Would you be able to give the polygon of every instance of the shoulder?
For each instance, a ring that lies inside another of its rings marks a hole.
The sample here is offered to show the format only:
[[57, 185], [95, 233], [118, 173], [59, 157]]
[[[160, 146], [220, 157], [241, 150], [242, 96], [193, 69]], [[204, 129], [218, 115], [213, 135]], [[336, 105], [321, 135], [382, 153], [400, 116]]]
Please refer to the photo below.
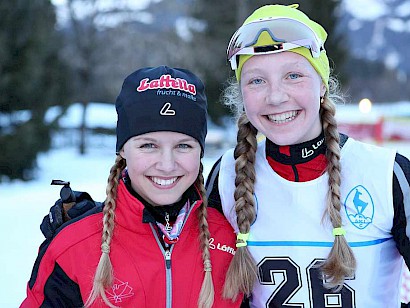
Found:
[[[225, 260], [230, 260], [234, 253], [235, 249], [236, 235], [232, 227], [223, 215], [217, 210], [213, 208], [208, 208], [208, 221], [210, 236], [209, 246], [213, 254], [219, 255], [220, 257], [229, 258]], [[217, 262], [221, 262], [222, 258], [221, 260]]]
[[48, 251], [52, 251], [52, 254], [57, 256], [63, 253], [72, 246], [76, 245], [81, 242], [84, 241], [92, 235], [101, 233], [102, 223], [102, 207], [96, 207], [82, 215], [65, 223], [56, 231], [56, 235], [52, 238], [43, 242], [40, 248], [38, 257], [41, 259], [46, 253], [51, 253]]
[[[80, 216], [70, 220], [65, 223], [57, 230], [54, 238], [51, 242], [55, 245], [60, 244], [59, 246], [67, 246], [78, 243], [93, 234], [101, 231], [102, 225], [102, 206], [100, 206], [92, 209]], [[63, 245], [60, 243], [66, 243]]]
[[400, 154], [396, 154], [394, 166], [393, 181], [393, 203], [394, 211], [393, 226], [391, 231], [397, 245], [397, 247], [404, 259], [408, 267], [410, 268], [410, 234], [409, 229], [410, 219], [407, 210], [410, 206], [410, 162], [408, 158]]
[[[53, 238], [47, 239], [41, 244], [32, 272], [28, 286], [32, 287], [37, 280], [39, 272], [43, 278], [49, 276], [52, 272], [55, 266], [56, 262], [62, 258], [70, 252], [73, 246], [81, 250], [78, 251], [86, 251], [90, 249], [90, 240], [96, 243], [99, 245], [101, 239], [102, 221], [102, 214], [101, 207], [90, 210], [90, 211], [85, 214], [71, 220], [64, 224], [58, 229], [56, 234]], [[78, 259], [81, 260], [81, 255], [74, 253]]]
[[101, 233], [102, 223], [101, 225], [102, 217], [102, 206], [100, 206], [90, 210], [82, 215], [65, 223], [59, 228], [57, 229], [54, 237], [44, 241], [40, 247], [37, 259], [39, 262], [43, 259], [45, 255], [51, 255], [56, 258], [71, 247], [85, 240], [94, 234]]
[[92, 208], [81, 215], [71, 219], [64, 223], [57, 229], [53, 238], [51, 241], [55, 238], [61, 236], [66, 236], [71, 232], [82, 232], [79, 234], [77, 234], [76, 238], [82, 238], [82, 235], [85, 235], [87, 230], [89, 231], [89, 227], [94, 225], [92, 222], [97, 219], [102, 217], [102, 211], [104, 204], [102, 203]]
[[233, 230], [231, 226], [228, 221], [223, 214], [216, 209], [214, 208], [209, 208], [207, 209], [208, 215], [208, 219], [207, 217], [209, 227], [211, 231], [225, 232], [228, 231], [233, 233]]
[[396, 150], [391, 148], [369, 143], [356, 140], [352, 138], [348, 138], [341, 150], [340, 156], [340, 160], [345, 169], [347, 164], [351, 166], [351, 168], [360, 168], [375, 171], [372, 169], [376, 169], [380, 171], [387, 170], [388, 175], [392, 173], [394, 161], [397, 154]]
[[221, 167], [219, 168], [223, 169], [225, 167], [223, 166], [234, 164], [236, 160], [235, 155], [235, 148], [230, 148], [223, 154], [220, 160], [221, 164]]
[[393, 189], [394, 205], [397, 213], [401, 207], [403, 211], [407, 206], [410, 201], [408, 197], [410, 193], [410, 162], [408, 158], [398, 153], [397, 153], [395, 157], [394, 165], [393, 170]]
[[219, 176], [219, 172], [221, 160], [222, 157], [220, 157], [213, 166], [207, 177], [205, 186], [207, 201], [208, 199], [208, 208], [215, 208], [220, 212], [222, 213], [222, 208], [220, 199], [218, 186]]
[[396, 150], [395, 150], [391, 148], [379, 145], [354, 139], [350, 137], [345, 140], [344, 139], [342, 150], [349, 149], [349, 150], [356, 149], [356, 148], [362, 150], [375, 152], [386, 153], [396, 153]]
[[[408, 182], [410, 182], [410, 159], [405, 156], [399, 153], [397, 153], [395, 157], [395, 162], [396, 166], [400, 168], [403, 172], [406, 177]], [[396, 172], [396, 167], [395, 169], [395, 174]]]
[[227, 222], [227, 220], [223, 214], [216, 209], [214, 208], [209, 208], [208, 206], [207, 210], [208, 214], [208, 222], [214, 224], [225, 225]]

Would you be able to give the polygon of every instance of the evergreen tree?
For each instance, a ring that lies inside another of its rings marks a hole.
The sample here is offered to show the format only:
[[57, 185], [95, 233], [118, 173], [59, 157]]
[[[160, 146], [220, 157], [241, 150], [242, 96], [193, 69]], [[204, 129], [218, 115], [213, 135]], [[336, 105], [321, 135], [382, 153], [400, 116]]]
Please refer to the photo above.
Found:
[[66, 96], [65, 76], [67, 72], [60, 61], [58, 55], [59, 41], [55, 31], [55, 16], [54, 7], [49, 0], [3, 0], [0, 4], [0, 93], [0, 146], [2, 153], [0, 160], [0, 180], [3, 178], [28, 180], [32, 177], [38, 152], [47, 150], [50, 145], [50, 129], [54, 123], [45, 123], [45, 115], [47, 110], [51, 105], [63, 102], [62, 98]]

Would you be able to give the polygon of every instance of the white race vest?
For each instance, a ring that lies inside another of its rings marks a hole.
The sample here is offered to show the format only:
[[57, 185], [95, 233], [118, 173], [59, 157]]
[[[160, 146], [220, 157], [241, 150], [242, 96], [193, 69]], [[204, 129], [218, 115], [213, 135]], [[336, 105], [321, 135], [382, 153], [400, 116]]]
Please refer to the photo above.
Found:
[[[395, 153], [394, 151], [362, 143], [349, 138], [341, 151], [341, 214], [344, 228], [347, 232], [346, 238], [352, 248], [357, 261], [356, 275], [346, 281], [342, 291], [333, 293], [323, 287], [323, 283], [316, 266], [327, 257], [333, 243], [332, 226], [328, 220], [322, 220], [325, 208], [328, 180], [327, 174], [309, 182], [293, 182], [286, 180], [275, 173], [265, 158], [265, 140], [258, 145], [255, 165], [256, 175], [255, 192], [254, 196], [257, 209], [257, 218], [251, 227], [248, 247], [258, 265], [259, 281], [253, 291], [251, 303], [251, 307], [289, 307], [322, 308], [326, 307], [361, 308], [399, 308], [399, 286], [403, 261], [396, 247], [390, 231], [392, 227], [393, 217], [392, 182]], [[234, 166], [233, 150], [229, 150], [222, 158], [218, 184], [224, 213], [237, 232], [236, 214], [234, 210], [235, 171]]]

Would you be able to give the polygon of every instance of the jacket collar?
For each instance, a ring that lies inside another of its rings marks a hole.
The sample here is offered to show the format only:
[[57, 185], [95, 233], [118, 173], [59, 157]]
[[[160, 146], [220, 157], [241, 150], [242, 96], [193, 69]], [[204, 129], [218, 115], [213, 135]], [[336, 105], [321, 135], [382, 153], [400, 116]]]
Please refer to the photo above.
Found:
[[[125, 228], [137, 233], [142, 233], [144, 234], [152, 232], [150, 227], [148, 223], [143, 223], [144, 211], [145, 208], [142, 202], [131, 193], [127, 188], [124, 182], [120, 180], [118, 185], [116, 202], [115, 217], [115, 222]], [[186, 222], [186, 226], [184, 228], [193, 223], [197, 226], [197, 221], [192, 218], [194, 212], [196, 212], [203, 201], [199, 192], [196, 186], [194, 190], [197, 197], [196, 200], [192, 200], [191, 209], [190, 207], [189, 216]]]

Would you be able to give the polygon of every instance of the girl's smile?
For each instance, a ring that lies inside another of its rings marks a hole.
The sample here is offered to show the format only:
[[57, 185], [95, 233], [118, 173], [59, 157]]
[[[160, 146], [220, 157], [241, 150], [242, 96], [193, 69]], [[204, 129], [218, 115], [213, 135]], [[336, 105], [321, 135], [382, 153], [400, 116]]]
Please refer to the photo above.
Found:
[[321, 78], [306, 58], [296, 53], [290, 52], [254, 56], [246, 61], [242, 68], [240, 85], [243, 98], [244, 107], [248, 118], [255, 128], [273, 142], [279, 145], [290, 145], [305, 142], [318, 136], [322, 130], [319, 111], [321, 97], [325, 95], [326, 88]]
[[163, 131], [152, 132], [136, 136], [128, 140], [120, 153], [127, 161], [128, 174], [131, 180], [131, 186], [136, 192], [153, 206], [157, 206], [168, 205], [179, 201], [184, 192], [194, 183], [197, 178], [199, 172], [201, 148], [197, 140], [187, 135], [175, 132]]

